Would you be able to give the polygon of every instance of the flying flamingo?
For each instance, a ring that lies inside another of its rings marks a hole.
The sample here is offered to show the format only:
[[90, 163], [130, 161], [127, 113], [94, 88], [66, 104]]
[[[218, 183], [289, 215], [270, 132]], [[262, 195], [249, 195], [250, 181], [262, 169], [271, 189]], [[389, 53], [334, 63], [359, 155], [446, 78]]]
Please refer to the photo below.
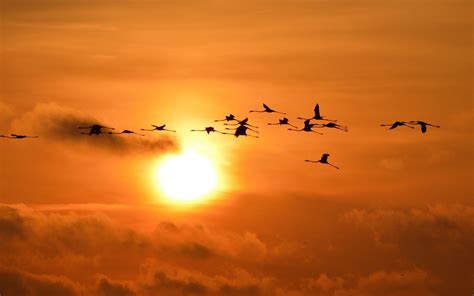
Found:
[[265, 113], [274, 113], [285, 114], [287, 113], [280, 112], [272, 109], [265, 104], [263, 104], [264, 110], [254, 110], [248, 111], [252, 113], [252, 112]]
[[78, 129], [90, 129], [89, 133], [80, 133], [82, 134], [91, 136], [93, 134], [98, 135], [102, 133], [102, 129], [109, 129], [114, 130], [114, 128], [103, 126], [98, 124], [94, 124], [94, 125], [87, 127], [78, 127]]
[[145, 135], [137, 133], [133, 131], [129, 130], [123, 130], [123, 131], [118, 133], [114, 132], [108, 132], [108, 134], [135, 134], [141, 136], [145, 136]]
[[291, 126], [295, 128], [297, 128], [297, 126], [290, 124], [288, 118], [285, 117], [281, 119], [280, 118], [278, 123], [268, 123], [268, 125], [287, 125]]
[[0, 137], [12, 139], [17, 139], [34, 138], [38, 138], [38, 136], [29, 136], [23, 135], [11, 134], [10, 136], [4, 135], [0, 135]]
[[327, 119], [321, 116], [320, 113], [319, 104], [316, 104], [314, 108], [314, 116], [310, 118], [306, 118], [298, 117], [298, 119], [305, 120], [313, 120], [311, 119], [318, 120], [323, 120], [332, 122], [336, 122], [338, 120], [328, 119]]
[[416, 125], [416, 124], [420, 125], [421, 129], [422, 134], [423, 133], [426, 133], [427, 130], [427, 126], [431, 126], [433, 127], [440, 128], [440, 126], [431, 124], [421, 121], [410, 121], [409, 124]]
[[258, 126], [255, 126], [248, 123], [249, 118], [246, 118], [234, 124], [224, 123], [224, 125], [232, 126], [243, 125], [249, 126], [254, 128], [258, 128]]
[[320, 163], [329, 165], [337, 169], [339, 169], [340, 168], [328, 162], [328, 157], [331, 155], [326, 153], [324, 154], [322, 154], [321, 159], [316, 161], [314, 160], [305, 160], [305, 162]]
[[412, 129], [414, 128], [408, 125], [406, 125], [410, 123], [403, 121], [395, 121], [394, 123], [390, 124], [381, 124], [381, 126], [390, 126], [389, 130], [394, 129], [398, 127], [403, 126], [410, 128], [412, 128]]
[[207, 132], [207, 134], [210, 134], [211, 132], [215, 132], [223, 134], [228, 134], [223, 132], [222, 132], [215, 129], [214, 127], [210, 126], [202, 130], [190, 130], [193, 132]]
[[296, 131], [313, 132], [322, 135], [323, 135], [322, 133], [312, 130], [313, 127], [317, 125], [318, 124], [314, 124], [310, 123], [310, 119], [306, 119], [304, 123], [304, 127], [301, 129], [293, 129], [289, 128], [288, 130], [292, 131]]
[[233, 114], [228, 114], [230, 115], [225, 116], [225, 119], [214, 120], [214, 122], [218, 122], [225, 121], [227, 122], [232, 121], [238, 121]]
[[258, 138], [258, 136], [247, 134], [247, 130], [250, 130], [255, 132], [258, 133], [258, 131], [252, 129], [247, 126], [243, 125], [241, 125], [234, 129], [228, 128], [225, 129], [228, 130], [235, 130], [234, 136], [236, 137], [243, 136], [248, 136], [256, 138]]
[[333, 128], [341, 130], [346, 132], [348, 131], [348, 127], [337, 124], [333, 122], [328, 122], [330, 123], [321, 124], [315, 127], [322, 128]]
[[160, 126], [154, 125], [152, 124], [151, 126], [155, 128], [151, 129], [143, 129], [143, 128], [140, 130], [147, 131], [162, 131], [177, 132], [174, 130], [166, 129], [166, 124], [164, 124]]

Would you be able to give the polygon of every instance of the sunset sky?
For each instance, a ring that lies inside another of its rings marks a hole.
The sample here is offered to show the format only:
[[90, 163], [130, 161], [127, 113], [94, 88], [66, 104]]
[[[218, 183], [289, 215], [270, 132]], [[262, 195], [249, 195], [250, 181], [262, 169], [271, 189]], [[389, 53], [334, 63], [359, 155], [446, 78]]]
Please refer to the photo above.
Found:
[[[0, 134], [25, 134], [40, 138], [17, 140], [0, 137], [0, 295], [122, 296], [235, 295], [346, 296], [471, 295], [474, 291], [474, 164], [473, 47], [474, 3], [468, 0], [394, 1], [259, 0], [255, 1], [75, 0], [1, 0], [1, 57]], [[286, 126], [268, 126], [284, 116], [278, 114], [252, 113], [248, 110], [262, 109], [262, 103], [287, 113], [290, 123], [303, 127], [298, 117], [312, 117], [314, 105], [319, 102], [322, 115], [349, 127], [349, 132], [318, 128], [324, 135], [288, 131]], [[187, 154], [197, 155], [213, 172], [216, 186], [187, 202], [167, 193], [169, 189], [197, 191], [195, 180], [211, 181], [200, 162], [191, 161], [164, 171], [165, 163]], [[223, 123], [213, 121], [231, 113], [259, 127], [259, 138], [190, 132], [210, 125], [225, 132]], [[83, 136], [77, 127], [96, 123], [146, 134]], [[379, 125], [401, 120], [420, 120], [442, 126], [422, 134], [419, 127], [389, 130]], [[304, 163], [304, 159], [318, 159], [326, 152], [339, 171], [327, 165]], [[177, 133], [139, 131], [162, 123]], [[172, 170], [181, 178], [174, 185]]]

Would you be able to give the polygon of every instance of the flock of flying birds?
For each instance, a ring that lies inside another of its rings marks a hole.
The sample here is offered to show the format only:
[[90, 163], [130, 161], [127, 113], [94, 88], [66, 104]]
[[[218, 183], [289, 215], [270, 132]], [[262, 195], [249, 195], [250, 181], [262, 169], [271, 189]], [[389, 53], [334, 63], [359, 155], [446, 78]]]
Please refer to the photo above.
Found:
[[[276, 123], [268, 123], [268, 125], [286, 125], [290, 126], [289, 131], [304, 132], [309, 132], [322, 135], [322, 133], [312, 129], [315, 128], [332, 128], [347, 132], [348, 130], [347, 126], [339, 125], [335, 119], [329, 119], [320, 115], [319, 104], [315, 104], [314, 114], [311, 118], [296, 117], [300, 120], [304, 120], [304, 126], [300, 129], [296, 126], [290, 123], [288, 117], [283, 117]], [[233, 114], [229, 114], [223, 119], [216, 120], [213, 122], [225, 122], [224, 125], [229, 127], [225, 127], [225, 130], [234, 132], [226, 132], [217, 130], [212, 126], [208, 126], [203, 129], [193, 129], [192, 132], [218, 133], [228, 135], [234, 135], [235, 137], [246, 136], [258, 138], [254, 133], [258, 134], [258, 126], [249, 124], [249, 118], [247, 117], [242, 120], [237, 119]], [[84, 127], [78, 127], [78, 129], [89, 129], [89, 132], [81, 132], [82, 135], [96, 135], [107, 134], [111, 135], [128, 134], [133, 134], [141, 136], [146, 135], [126, 129], [119, 132], [114, 132], [114, 128], [105, 126], [98, 124], [93, 125]], [[396, 121], [390, 124], [381, 124], [382, 128], [388, 126], [390, 131], [401, 126], [413, 129], [415, 125], [420, 125], [422, 133], [426, 133], [428, 126], [439, 128], [440, 126], [431, 124], [423, 121]], [[306, 162], [326, 164], [338, 169], [338, 167], [328, 162], [329, 154], [324, 153], [319, 160], [304, 160]], [[276, 113], [286, 115], [286, 113], [274, 110], [267, 105], [263, 103], [263, 110], [251, 110], [250, 113]], [[152, 129], [140, 129], [143, 131], [158, 131], [177, 132], [166, 128], [166, 124], [162, 125], [151, 125]], [[8, 135], [0, 135], [1, 138], [16, 139], [38, 138], [38, 136], [31, 136], [15, 134]], [[250, 131], [253, 133], [246, 133]]]

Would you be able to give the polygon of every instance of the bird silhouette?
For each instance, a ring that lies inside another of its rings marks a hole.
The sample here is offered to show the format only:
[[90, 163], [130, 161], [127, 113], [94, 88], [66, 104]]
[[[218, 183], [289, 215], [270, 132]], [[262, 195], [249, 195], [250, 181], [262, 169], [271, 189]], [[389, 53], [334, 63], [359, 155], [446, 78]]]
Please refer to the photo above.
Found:
[[248, 111], [252, 113], [252, 112], [263, 113], [272, 113], [287, 114], [285, 113], [271, 109], [270, 107], [265, 104], [263, 104], [264, 110], [254, 110]]
[[409, 127], [408, 122], [402, 121], [395, 121], [394, 123], [390, 124], [381, 124], [381, 126], [390, 126], [389, 130], [394, 129], [398, 127], [403, 126], [414, 129], [410, 125]]
[[207, 134], [210, 134], [211, 132], [215, 132], [223, 134], [227, 134], [229, 133], [222, 132], [215, 129], [214, 127], [210, 126], [209, 127], [205, 127], [205, 129], [201, 130], [196, 130], [194, 129], [190, 131], [195, 132], [207, 132]]
[[281, 119], [280, 118], [278, 123], [268, 123], [268, 125], [287, 125], [291, 126], [295, 128], [297, 128], [297, 126], [290, 124], [288, 118], [285, 117]]
[[233, 114], [228, 114], [230, 115], [225, 116], [225, 119], [214, 120], [214, 122], [218, 122], [225, 121], [227, 122], [232, 121], [238, 121]]
[[143, 128], [140, 130], [147, 131], [162, 131], [177, 132], [174, 130], [166, 129], [166, 124], [164, 124], [160, 126], [154, 125], [152, 124], [153, 129], [143, 129]]
[[38, 138], [38, 136], [29, 136], [25, 135], [11, 134], [10, 136], [6, 135], [0, 135], [0, 137], [12, 139], [19, 139], [34, 138]]
[[297, 117], [299, 118], [297, 119], [306, 120], [313, 120], [311, 119], [318, 120], [323, 120], [332, 122], [336, 122], [338, 120], [331, 119], [327, 119], [321, 116], [320, 113], [319, 104], [316, 104], [314, 108], [314, 116], [310, 118]]
[[288, 130], [293, 131], [298, 131], [311, 132], [316, 133], [322, 135], [324, 134], [313, 130], [312, 129], [313, 127], [317, 125], [318, 124], [314, 124], [310, 123], [310, 119], [306, 119], [304, 123], [304, 127], [301, 129], [293, 129], [289, 128]]
[[259, 127], [257, 126], [255, 126], [248, 123], [249, 119], [247, 117], [242, 120], [237, 122], [238, 123], [232, 124], [228, 123], [224, 123], [224, 125], [231, 126], [245, 125], [250, 127], [257, 128]]
[[320, 128], [333, 128], [341, 130], [346, 132], [348, 131], [348, 127], [347, 126], [343, 126], [338, 124], [334, 122], [331, 122], [323, 124], [319, 124], [315, 127]]
[[130, 130], [126, 130], [126, 129], [122, 131], [117, 133], [118, 132], [108, 132], [108, 134], [135, 134], [141, 136], [146, 136], [143, 134], [137, 133], [133, 131]]
[[436, 125], [435, 125], [421, 121], [410, 121], [409, 124], [416, 125], [416, 124], [420, 125], [421, 129], [421, 130], [422, 133], [426, 133], [427, 129], [427, 126], [431, 126], [433, 127], [440, 128], [440, 126]]
[[80, 133], [82, 134], [92, 136], [90, 135], [94, 135], [92, 134], [98, 135], [105, 132], [102, 132], [102, 129], [109, 129], [114, 130], [114, 128], [103, 126], [98, 124], [94, 124], [94, 125], [87, 127], [78, 127], [78, 129], [90, 129], [89, 133]]
[[337, 169], [339, 169], [340, 168], [328, 162], [328, 157], [329, 159], [330, 154], [325, 153], [324, 155], [323, 153], [320, 159], [321, 160], [314, 161], [316, 160], [305, 160], [305, 162], [318, 163], [326, 164], [331, 166]]
[[234, 135], [235, 137], [244, 136], [248, 136], [256, 138], [258, 138], [258, 136], [247, 134], [247, 130], [250, 130], [255, 132], [258, 133], [258, 131], [252, 129], [245, 125], [241, 125], [234, 129], [232, 128], [226, 128], [226, 130], [235, 130]]

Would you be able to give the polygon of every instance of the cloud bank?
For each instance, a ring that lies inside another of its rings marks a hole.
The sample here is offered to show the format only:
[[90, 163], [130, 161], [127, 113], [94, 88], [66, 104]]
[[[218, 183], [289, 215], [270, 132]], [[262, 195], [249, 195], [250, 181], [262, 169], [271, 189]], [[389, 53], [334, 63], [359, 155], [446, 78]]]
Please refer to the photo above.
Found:
[[319, 224], [329, 223], [333, 225], [330, 232], [320, 235], [311, 243], [302, 243], [289, 239], [282, 240], [266, 239], [250, 232], [228, 232], [214, 231], [200, 224], [179, 224], [169, 221], [160, 222], [151, 233], [143, 233], [120, 225], [102, 213], [78, 214], [71, 212], [47, 214], [22, 205], [0, 205], [0, 236], [4, 242], [0, 245], [0, 291], [7, 295], [131, 295], [141, 296], [164, 295], [339, 295], [447, 295], [468, 293], [474, 284], [472, 271], [474, 239], [473, 207], [458, 205], [442, 205], [405, 209], [377, 209], [371, 210], [356, 208], [339, 211], [326, 207], [333, 217], [328, 222], [320, 219]]

